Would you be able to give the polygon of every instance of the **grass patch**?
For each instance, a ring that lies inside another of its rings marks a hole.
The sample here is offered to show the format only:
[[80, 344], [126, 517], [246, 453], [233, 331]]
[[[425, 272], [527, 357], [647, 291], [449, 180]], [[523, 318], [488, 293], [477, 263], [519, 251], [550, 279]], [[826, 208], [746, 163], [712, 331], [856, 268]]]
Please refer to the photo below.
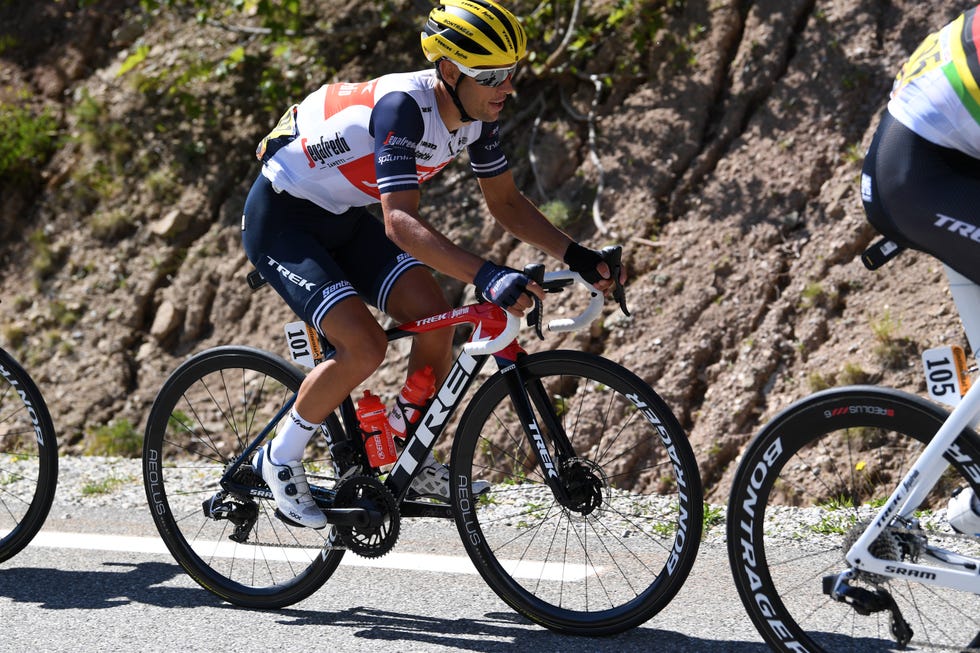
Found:
[[134, 458], [141, 456], [143, 440], [142, 434], [138, 431], [128, 419], [114, 420], [108, 424], [89, 429], [86, 433], [86, 439], [85, 454], [92, 455], [115, 456], [121, 457]]
[[131, 478], [126, 479], [115, 477], [111, 477], [87, 483], [80, 489], [83, 496], [92, 496], [109, 494], [117, 488], [134, 480]]

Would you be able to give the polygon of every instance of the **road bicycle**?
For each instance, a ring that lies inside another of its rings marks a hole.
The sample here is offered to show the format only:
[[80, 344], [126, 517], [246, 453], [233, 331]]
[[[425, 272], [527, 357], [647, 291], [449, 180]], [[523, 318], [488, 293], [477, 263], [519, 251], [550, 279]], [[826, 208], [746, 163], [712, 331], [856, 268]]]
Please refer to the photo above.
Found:
[[26, 371], [8, 352], [0, 348], [0, 562], [7, 560], [23, 549], [40, 530], [48, 514], [55, 495], [58, 471], [58, 451], [55, 431], [48, 409], [38, 388]]
[[[477, 303], [386, 330], [389, 342], [436, 329], [472, 324], [472, 333], [388, 472], [370, 468], [350, 397], [323, 423], [304, 460], [313, 496], [330, 523], [323, 531], [295, 527], [277, 518], [270, 490], [251, 468], [251, 457], [290, 408], [303, 375], [293, 364], [268, 352], [237, 346], [210, 349], [185, 361], [162, 386], [148, 418], [143, 455], [145, 490], [159, 533], [180, 565], [202, 586], [233, 604], [253, 608], [280, 608], [306, 598], [328, 580], [347, 551], [369, 558], [382, 557], [396, 546], [403, 518], [452, 519], [471, 562], [501, 600], [539, 625], [567, 634], [609, 635], [635, 627], [659, 612], [679, 590], [694, 563], [702, 528], [703, 498], [697, 463], [684, 432], [665, 402], [641, 379], [618, 364], [589, 352], [560, 350], [526, 353], [515, 340], [522, 322], [491, 303]], [[446, 503], [410, 498], [409, 489], [418, 467], [444, 432], [452, 433], [450, 501]], [[580, 315], [548, 321], [549, 332], [582, 329], [600, 316], [605, 297], [568, 269], [545, 274], [539, 266], [526, 269], [549, 293], [586, 287], [591, 298]], [[285, 326], [292, 358], [311, 365], [332, 355], [330, 347], [301, 322]], [[471, 485], [476, 478], [491, 482], [490, 492], [473, 497]], [[541, 304], [528, 315], [541, 336]], [[498, 363], [496, 372], [481, 372], [490, 356]], [[626, 297], [616, 288], [624, 311]]]
[[[971, 385], [963, 349], [955, 345], [930, 349], [922, 355], [930, 399], [878, 386], [849, 386], [818, 392], [787, 407], [763, 427], [741, 457], [728, 506], [728, 552], [738, 593], [757, 630], [774, 650], [783, 651], [980, 651], [980, 538], [955, 533], [944, 517], [950, 494], [967, 486], [980, 493], [980, 438], [974, 429], [980, 410], [980, 384]], [[947, 267], [951, 291], [974, 353], [980, 350], [980, 287]], [[901, 250], [885, 239], [866, 251], [865, 263], [874, 270]], [[935, 401], [954, 406], [950, 413]]]

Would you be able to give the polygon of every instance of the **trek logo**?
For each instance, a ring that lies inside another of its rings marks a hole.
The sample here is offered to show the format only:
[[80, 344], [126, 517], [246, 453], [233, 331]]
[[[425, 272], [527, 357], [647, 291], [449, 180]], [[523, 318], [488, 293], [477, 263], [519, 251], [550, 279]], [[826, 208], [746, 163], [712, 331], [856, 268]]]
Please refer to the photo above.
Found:
[[942, 214], [937, 214], [937, 219], [934, 223], [935, 227], [941, 228], [960, 236], [980, 244], [980, 227], [956, 219]]
[[297, 285], [302, 287], [308, 291], [312, 291], [315, 285], [314, 282], [309, 281], [285, 267], [275, 260], [267, 256], [269, 266], [273, 268], [280, 274], [289, 281]]
[[390, 131], [382, 145], [393, 147], [403, 147], [415, 150], [419, 144], [409, 139], [403, 137], [395, 136], [394, 131]]
[[310, 168], [315, 168], [317, 163], [324, 164], [331, 158], [336, 157], [351, 151], [351, 148], [344, 137], [339, 132], [335, 132], [335, 138], [331, 140], [327, 140], [321, 135], [319, 142], [311, 143], [305, 138], [301, 138], [301, 144], [308, 160], [308, 164]]
[[528, 425], [537, 448], [546, 472], [549, 478], [558, 478], [558, 474], [546, 445], [540, 432], [540, 430], [536, 422], [533, 419]]

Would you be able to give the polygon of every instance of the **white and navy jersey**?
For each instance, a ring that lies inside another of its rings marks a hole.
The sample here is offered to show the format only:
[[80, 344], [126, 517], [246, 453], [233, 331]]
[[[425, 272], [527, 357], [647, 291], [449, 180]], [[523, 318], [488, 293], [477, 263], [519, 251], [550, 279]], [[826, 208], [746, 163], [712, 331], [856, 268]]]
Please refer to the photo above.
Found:
[[450, 134], [439, 115], [435, 93], [437, 80], [434, 69], [411, 73], [390, 74], [364, 83], [340, 83], [325, 85], [288, 110], [274, 130], [259, 145], [256, 154], [264, 163], [263, 172], [276, 189], [313, 202], [332, 213], [339, 214], [353, 207], [378, 203], [383, 193], [417, 189], [420, 183], [432, 178], [467, 147], [472, 168], [477, 177], [493, 177], [507, 170], [508, 164], [500, 145], [498, 123], [470, 122]]

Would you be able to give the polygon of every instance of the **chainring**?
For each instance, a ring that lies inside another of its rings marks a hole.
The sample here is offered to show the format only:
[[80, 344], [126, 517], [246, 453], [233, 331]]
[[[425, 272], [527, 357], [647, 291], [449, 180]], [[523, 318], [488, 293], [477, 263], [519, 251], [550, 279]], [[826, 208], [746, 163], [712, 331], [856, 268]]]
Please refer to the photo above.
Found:
[[381, 557], [391, 551], [397, 541], [400, 531], [400, 513], [395, 497], [375, 476], [356, 475], [342, 480], [335, 488], [336, 492], [333, 507], [342, 509], [357, 508], [366, 510], [371, 514], [373, 523], [367, 526], [336, 525], [337, 532], [345, 546], [354, 553], [362, 557], [373, 558]]

